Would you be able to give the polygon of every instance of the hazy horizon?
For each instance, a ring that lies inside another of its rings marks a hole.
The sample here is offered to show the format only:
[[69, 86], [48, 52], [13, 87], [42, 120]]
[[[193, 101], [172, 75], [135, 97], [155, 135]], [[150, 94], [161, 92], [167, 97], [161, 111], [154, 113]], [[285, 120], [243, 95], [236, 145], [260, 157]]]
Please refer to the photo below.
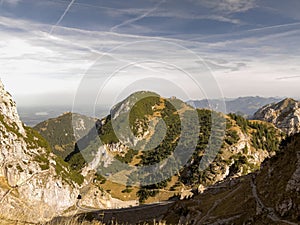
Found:
[[[67, 112], [77, 113], [88, 116], [101, 119], [109, 114], [111, 109], [114, 105], [97, 105], [93, 106], [89, 105], [77, 105], [75, 108], [72, 104], [60, 105], [55, 105], [51, 104], [45, 105], [29, 105], [25, 106], [17, 104], [17, 108], [21, 119], [25, 124], [29, 126], [33, 126], [39, 123], [51, 118], [55, 118]], [[251, 96], [241, 96], [236, 98], [229, 98], [219, 99], [218, 100], [231, 101], [235, 100], [239, 98], [258, 97], [267, 98], [273, 98], [279, 101], [287, 97], [271, 96], [273, 97]], [[207, 100], [205, 99], [189, 99], [184, 102], [202, 100]], [[225, 111], [227, 110], [225, 101]], [[209, 100], [217, 100], [217, 99], [206, 99]], [[294, 100], [299, 100], [298, 98]]]
[[[32, 102], [32, 104], [26, 104], [26, 102], [19, 98], [19, 100], [13, 96], [18, 108], [48, 108], [53, 106], [57, 107], [68, 108], [72, 108], [74, 103], [73, 99], [69, 101], [57, 102], [52, 102], [50, 101], [53, 97], [50, 95], [48, 99], [44, 99], [42, 102], [36, 101]], [[185, 102], [191, 101], [212, 100], [225, 100], [225, 101], [238, 99], [239, 98], [249, 98], [253, 97], [268, 98], [272, 98], [281, 99], [290, 98], [294, 99], [298, 101], [300, 98], [296, 96], [275, 96], [269, 95], [271, 96], [255, 95], [234, 96], [224, 96], [221, 98], [193, 98], [183, 99], [179, 97], [176, 94], [167, 96], [163, 95], [160, 96], [167, 98], [175, 97]], [[106, 104], [97, 104], [97, 107], [101, 107], [106, 108], [113, 106], [114, 105]], [[82, 104], [77, 106], [83, 108], [90, 104], [86, 104], [82, 103]], [[126, 95], [128, 96], [122, 96], [119, 100], [118, 102], [123, 100], [130, 95]], [[32, 98], [36, 98], [36, 96], [32, 96]]]

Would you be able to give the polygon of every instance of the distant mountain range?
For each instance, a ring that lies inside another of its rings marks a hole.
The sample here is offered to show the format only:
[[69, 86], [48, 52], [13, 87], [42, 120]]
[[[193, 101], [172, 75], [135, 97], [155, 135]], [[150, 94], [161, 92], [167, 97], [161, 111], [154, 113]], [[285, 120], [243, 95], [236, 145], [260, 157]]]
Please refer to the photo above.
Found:
[[[251, 117], [258, 109], [268, 104], [280, 101], [283, 98], [277, 98], [273, 97], [267, 98], [257, 96], [255, 97], [241, 97], [234, 99], [226, 99], [224, 100], [226, 107], [226, 112], [222, 110], [223, 113], [235, 113], [240, 115], [245, 116]], [[215, 99], [211, 99], [209, 100], [206, 99], [202, 100], [193, 100], [187, 101], [187, 103], [197, 108], [214, 109], [218, 111], [218, 106], [220, 106], [223, 102], [223, 100]]]
[[[226, 112], [223, 109], [223, 113], [237, 113], [237, 114], [250, 117], [261, 107], [271, 103], [278, 102], [284, 98], [274, 97], [266, 98], [257, 96], [255, 97], [241, 97], [234, 99], [225, 99], [226, 108]], [[50, 118], [55, 118], [67, 111], [72, 111], [72, 106], [50, 106], [44, 107], [35, 106], [30, 107], [18, 107], [18, 112], [22, 121], [29, 126], [34, 126]], [[220, 100], [213, 99], [211, 100], [191, 100], [186, 102], [194, 107], [199, 108], [212, 109], [210, 108], [216, 109], [219, 104], [220, 106]], [[101, 118], [106, 116], [109, 112], [109, 106], [100, 106], [96, 108], [97, 118]], [[88, 116], [93, 116], [93, 112], [87, 112], [85, 108], [84, 107], [77, 109], [77, 113]], [[211, 104], [212, 106], [208, 105]]]

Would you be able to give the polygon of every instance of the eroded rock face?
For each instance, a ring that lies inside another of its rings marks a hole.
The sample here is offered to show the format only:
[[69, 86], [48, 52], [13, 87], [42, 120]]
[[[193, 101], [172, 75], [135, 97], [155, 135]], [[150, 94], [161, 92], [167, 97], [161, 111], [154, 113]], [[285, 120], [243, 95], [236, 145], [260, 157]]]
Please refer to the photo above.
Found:
[[67, 182], [56, 172], [56, 156], [51, 153], [45, 145], [44, 140], [33, 132], [30, 128], [26, 128], [20, 120], [17, 112], [16, 105], [9, 93], [5, 91], [2, 83], [0, 81], [0, 180], [0, 216], [9, 219], [17, 219], [32, 222], [44, 221], [62, 213], [67, 209], [75, 204], [79, 191], [77, 185], [71, 181]]
[[20, 133], [24, 135], [25, 133], [22, 123], [19, 118], [19, 116], [17, 112], [16, 105], [11, 96], [6, 90], [5, 92], [4, 86], [0, 79], [0, 114], [4, 115], [10, 119], [11, 124], [15, 123], [16, 127], [16, 128]]
[[265, 106], [257, 111], [254, 115], [254, 119], [261, 120], [272, 123], [278, 128], [280, 129], [287, 134], [290, 135], [297, 133], [300, 131], [300, 102], [294, 100], [290, 98], [288, 98], [281, 101], [282, 102], [272, 104]]
[[[112, 208], [125, 207], [134, 204], [131, 202], [124, 202], [113, 198], [107, 193], [99, 189], [95, 186], [90, 178], [84, 177], [80, 174], [75, 174], [61, 158], [53, 153], [51, 147], [39, 133], [33, 129], [25, 126], [20, 120], [17, 111], [16, 105], [9, 93], [5, 91], [3, 85], [0, 80], [0, 219], [24, 221], [34, 223], [49, 221], [54, 217], [62, 215], [72, 215], [83, 208], [86, 211], [84, 207], [101, 209], [106, 208]], [[83, 120], [81, 116], [76, 114], [68, 113], [60, 117], [67, 117], [74, 122], [74, 134], [76, 138], [86, 135], [89, 130], [95, 125], [95, 119], [89, 119]], [[82, 173], [95, 173], [96, 167], [99, 163], [100, 157], [95, 157], [94, 165], [92, 164], [86, 167]], [[103, 145], [99, 150], [99, 154], [102, 154], [105, 149]]]

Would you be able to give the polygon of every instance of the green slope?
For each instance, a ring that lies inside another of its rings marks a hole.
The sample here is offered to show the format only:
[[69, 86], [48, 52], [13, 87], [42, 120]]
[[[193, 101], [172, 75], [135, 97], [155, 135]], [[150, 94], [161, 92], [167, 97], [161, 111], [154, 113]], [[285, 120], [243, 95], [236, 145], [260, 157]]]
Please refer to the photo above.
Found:
[[53, 118], [40, 123], [33, 128], [40, 133], [49, 143], [54, 153], [64, 159], [72, 152], [74, 151], [77, 140], [86, 135], [89, 130], [95, 125], [95, 119], [81, 115], [68, 112], [56, 118]]
[[[110, 174], [117, 174], [121, 171], [136, 167], [141, 168], [157, 164], [161, 166], [163, 161], [167, 160], [169, 166], [141, 176], [137, 172], [133, 171], [126, 175], [128, 179], [127, 185], [131, 187], [138, 179], [144, 182], [153, 180], [162, 175], [160, 181], [150, 185], [142, 185], [136, 195], [142, 202], [157, 201], [156, 197], [166, 199], [178, 194], [183, 186], [196, 188], [201, 184], [205, 186], [211, 185], [225, 178], [243, 175], [259, 169], [261, 160], [277, 152], [282, 134], [270, 124], [256, 121], [249, 121], [240, 116], [232, 114], [227, 116], [222, 114], [203, 109], [195, 110], [180, 100], [175, 98], [169, 99], [163, 98], [155, 94], [147, 92], [138, 92], [116, 105], [112, 110], [110, 115], [103, 119], [103, 125], [99, 127], [97, 134], [93, 133], [84, 138], [84, 144], [80, 143], [80, 147], [67, 159], [74, 169], [80, 170], [86, 165], [86, 161], [91, 161], [101, 143], [106, 145], [109, 149], [121, 142], [127, 145], [121, 152], [109, 151], [114, 160], [110, 166], [101, 168], [101, 175]], [[198, 129], [195, 148], [191, 151], [188, 147], [190, 142], [194, 141], [192, 137], [193, 133], [185, 128]], [[181, 154], [189, 155], [188, 160], [183, 162], [176, 160]], [[243, 142], [242, 138], [248, 142], [242, 150], [238, 147]], [[194, 111], [197, 115], [197, 122], [194, 117], [190, 116]], [[260, 161], [255, 158], [255, 154], [261, 157]], [[184, 126], [182, 122], [183, 118], [187, 118]], [[184, 136], [180, 133], [185, 129]], [[180, 150], [175, 152], [179, 145]], [[134, 143], [134, 138], [139, 140]], [[167, 168], [170, 172], [166, 172]]]

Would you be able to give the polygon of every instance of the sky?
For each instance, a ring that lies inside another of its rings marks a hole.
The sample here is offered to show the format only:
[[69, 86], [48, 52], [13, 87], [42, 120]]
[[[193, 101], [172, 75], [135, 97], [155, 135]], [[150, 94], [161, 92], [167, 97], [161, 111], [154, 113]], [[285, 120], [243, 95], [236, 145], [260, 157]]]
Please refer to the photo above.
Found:
[[167, 97], [176, 96], [184, 100], [193, 99], [247, 96], [285, 96], [299, 98], [300, 70], [300, 0], [294, 0], [126, 0], [38, 0], [0, 0], [0, 77], [6, 88], [13, 96], [19, 106], [81, 104], [99, 104], [108, 105], [118, 101], [134, 91], [141, 90], [151, 90]]

